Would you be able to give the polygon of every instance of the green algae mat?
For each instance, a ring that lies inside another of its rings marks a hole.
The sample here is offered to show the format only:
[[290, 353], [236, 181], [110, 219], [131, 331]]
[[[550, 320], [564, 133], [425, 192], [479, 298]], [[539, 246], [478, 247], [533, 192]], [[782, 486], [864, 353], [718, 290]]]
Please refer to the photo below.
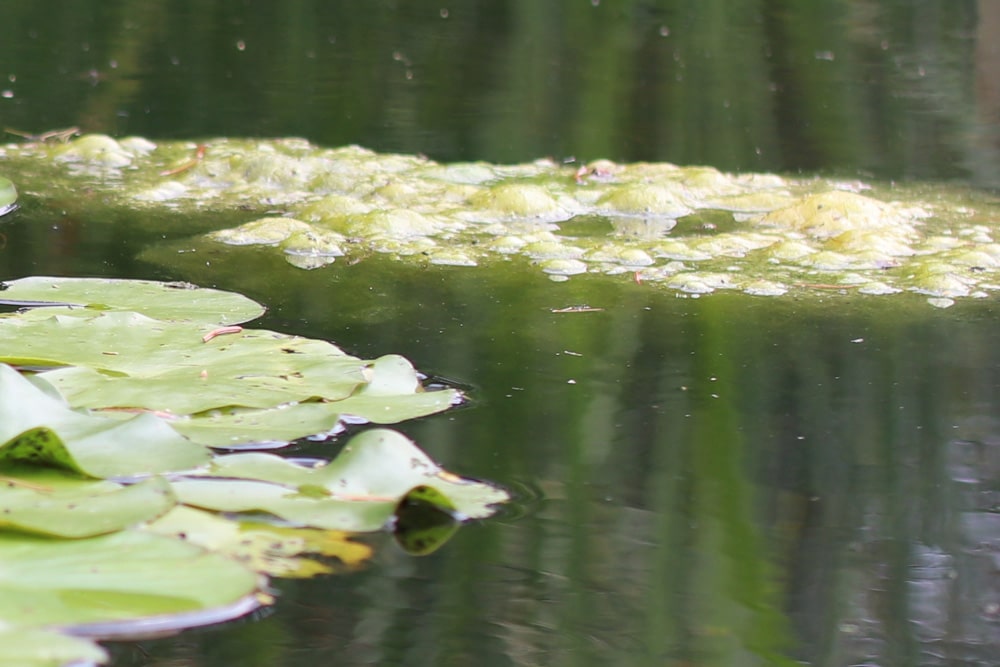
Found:
[[362, 423], [386, 424], [442, 411], [463, 401], [461, 391], [446, 387], [425, 388], [420, 374], [398, 354], [365, 361], [346, 354], [331, 343], [242, 326], [262, 313], [264, 307], [240, 295], [181, 283], [34, 277], [0, 283], [0, 302], [26, 309], [0, 316], [5, 344], [0, 352], [0, 665], [97, 664], [107, 656], [93, 640], [156, 634], [227, 620], [273, 602], [266, 588], [267, 576], [302, 577], [361, 566], [372, 549], [351, 536], [390, 529], [403, 549], [418, 556], [440, 547], [465, 520], [485, 518], [509, 497], [502, 489], [447, 472], [401, 433], [380, 427], [360, 431], [330, 460], [292, 460], [264, 451], [304, 437], [328, 439]]
[[[0, 664], [47, 665], [102, 662], [107, 657], [95, 640], [167, 632], [229, 619], [271, 602], [266, 577], [301, 577], [360, 566], [372, 551], [357, 535], [388, 529], [410, 554], [429, 554], [464, 521], [488, 517], [508, 496], [503, 490], [449, 473], [389, 425], [446, 410], [465, 401], [458, 388], [430, 386], [406, 358], [393, 354], [359, 360], [329, 342], [251, 327], [265, 308], [241, 295], [174, 282], [28, 277], [0, 282], [0, 302], [21, 310], [0, 316], [0, 609]], [[584, 275], [693, 298], [721, 291], [753, 298], [818, 298], [837, 292], [874, 300], [917, 294], [936, 307], [989, 296], [1000, 287], [995, 201], [982, 192], [940, 185], [905, 186], [760, 174], [729, 175], [710, 168], [598, 161], [580, 166], [541, 160], [524, 165], [440, 164], [423, 157], [379, 154], [356, 147], [324, 149], [301, 140], [168, 142], [90, 135], [66, 142], [34, 142], [0, 147], [0, 214], [17, 219], [16, 205], [53, 199], [99, 225], [109, 211], [148, 213], [149, 224], [186, 219], [191, 238], [158, 242], [142, 256], [170, 267], [201, 252], [234, 252], [234, 246], [256, 247], [305, 272], [378, 254], [412, 266], [436, 265], [477, 272], [512, 267], [563, 282]], [[267, 451], [304, 438], [347, 444], [328, 460], [294, 461]]]
[[[626, 164], [598, 161], [580, 167], [545, 160], [515, 166], [478, 163], [442, 164], [417, 156], [379, 154], [357, 147], [324, 149], [296, 139], [259, 141], [220, 139], [198, 144], [88, 135], [66, 143], [11, 144], [0, 149], [6, 175], [25, 193], [70, 194], [84, 187], [106, 207], [190, 214], [211, 211], [238, 211], [236, 225], [197, 237], [197, 246], [254, 245], [271, 248], [293, 265], [309, 270], [378, 253], [414, 263], [487, 268], [497, 262], [519, 262], [558, 281], [589, 272], [694, 296], [724, 290], [759, 296], [819, 294], [835, 289], [874, 297], [909, 292], [926, 295], [933, 305], [948, 306], [955, 298], [983, 298], [998, 287], [1000, 244], [996, 242], [996, 202], [982, 193], [949, 186], [879, 184], [763, 174], [728, 175], [711, 168], [648, 163]], [[176, 253], [192, 248], [191, 242], [174, 247]]]

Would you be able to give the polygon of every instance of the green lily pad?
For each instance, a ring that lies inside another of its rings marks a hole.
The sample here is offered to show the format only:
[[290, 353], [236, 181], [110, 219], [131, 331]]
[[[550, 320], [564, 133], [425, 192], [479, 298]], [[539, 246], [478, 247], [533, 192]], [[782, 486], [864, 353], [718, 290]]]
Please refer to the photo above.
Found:
[[16, 478], [8, 477], [0, 478], [0, 530], [9, 529], [60, 537], [73, 538], [89, 537], [114, 532], [163, 515], [175, 505], [176, 501], [168, 483], [162, 477], [155, 477], [134, 485], [126, 486], [108, 481], [94, 481], [68, 477], [52, 471], [29, 471], [19, 470]]
[[232, 513], [267, 513], [297, 526], [356, 532], [373, 532], [385, 528], [395, 511], [397, 499], [388, 497], [368, 497], [353, 499], [317, 496], [312, 489], [301, 490], [266, 481], [253, 480], [205, 478], [174, 481], [172, 487], [181, 502], [199, 508]]
[[0, 176], [0, 216], [7, 214], [17, 208], [16, 202], [17, 198], [17, 192], [15, 187], [11, 181]]
[[[107, 659], [96, 644], [52, 632], [109, 639], [161, 633], [228, 620], [272, 601], [259, 591], [264, 575], [304, 577], [332, 571], [328, 561], [350, 569], [370, 558], [371, 547], [351, 540], [350, 533], [393, 528], [400, 545], [413, 554], [429, 553], [448, 540], [463, 519], [486, 516], [508, 496], [499, 489], [445, 472], [401, 434], [381, 429], [357, 435], [333, 462], [311, 467], [268, 454], [217, 455], [178, 432], [219, 445], [279, 438], [285, 440], [337, 431], [347, 419], [388, 423], [446, 409], [462, 398], [458, 390], [424, 391], [419, 374], [405, 358], [390, 354], [368, 362], [349, 356], [327, 342], [238, 327], [216, 328], [221, 319], [153, 307], [143, 309], [171, 319], [156, 319], [132, 310], [125, 283], [114, 285], [114, 304], [98, 303], [101, 291], [83, 281], [66, 284], [42, 280], [21, 283], [12, 301], [24, 305], [45, 304], [48, 291], [75, 295], [62, 304], [0, 316], [0, 335], [6, 340], [0, 359], [47, 370], [22, 373], [0, 362], [0, 664], [55, 665]], [[142, 282], [138, 294], [157, 288]]]
[[0, 468], [25, 462], [58, 467], [97, 478], [122, 477], [192, 469], [204, 465], [210, 458], [209, 450], [182, 437], [162, 420], [151, 414], [143, 414], [124, 421], [80, 413], [72, 410], [64, 403], [45, 393], [8, 366], [0, 364]]
[[382, 529], [395, 514], [398, 504], [415, 489], [421, 488], [421, 498], [442, 497], [448, 502], [437, 504], [458, 518], [483, 518], [493, 513], [493, 507], [510, 499], [505, 491], [484, 483], [459, 477], [442, 469], [404, 435], [387, 429], [373, 429], [357, 435], [334, 460], [327, 464], [308, 467], [278, 456], [262, 453], [235, 454], [216, 458], [202, 479], [191, 477], [173, 483], [174, 490], [181, 502], [203, 508], [229, 512], [266, 512], [298, 525], [354, 531], [373, 531]]
[[106, 637], [173, 630], [237, 616], [257, 606], [256, 597], [261, 582], [258, 575], [227, 557], [178, 540], [139, 531], [126, 531], [78, 540], [57, 540], [0, 532], [0, 616], [6, 628], [60, 628], [76, 634]]
[[[193, 286], [189, 283], [83, 278], [27, 277], [0, 283], [0, 303], [21, 305], [67, 304], [98, 311], [132, 311], [163, 320], [180, 320], [210, 324], [233, 325], [255, 319], [265, 312], [263, 306], [240, 294]], [[2, 202], [2, 179], [0, 179], [0, 205]]]
[[16, 628], [1, 628], [0, 633], [0, 665], [15, 667], [63, 667], [67, 665], [86, 665], [104, 663], [108, 657], [106, 651], [88, 639], [74, 637], [47, 630]]
[[74, 406], [91, 408], [132, 407], [183, 415], [232, 406], [264, 408], [290, 402], [314, 399], [338, 400], [351, 395], [365, 381], [363, 361], [346, 354], [330, 343], [262, 330], [247, 330], [202, 342], [213, 327], [181, 322], [164, 322], [133, 313], [105, 313], [92, 317], [10, 318], [0, 319], [0, 333], [12, 344], [0, 354], [0, 358], [39, 358], [49, 347], [51, 362], [76, 367], [43, 374]]
[[387, 424], [442, 411], [461, 401], [461, 393], [453, 389], [424, 392], [416, 371], [405, 358], [393, 354], [368, 362], [349, 355], [329, 342], [260, 330], [238, 330], [212, 337], [216, 327], [195, 322], [156, 320], [134, 312], [71, 313], [56, 307], [0, 318], [0, 334], [6, 342], [0, 360], [31, 367], [54, 368], [35, 377], [52, 385], [73, 407], [108, 410], [152, 411], [170, 420], [177, 431], [205, 445], [229, 447], [266, 442], [281, 443], [308, 436], [336, 432], [345, 417]]
[[371, 422], [381, 424], [391, 424], [443, 411], [461, 402], [463, 396], [455, 389], [443, 389], [402, 395], [370, 396], [362, 392], [335, 402], [313, 402], [286, 404], [268, 409], [239, 409], [215, 410], [170, 422], [176, 430], [194, 441], [211, 447], [226, 448], [280, 446], [290, 441], [309, 436], [335, 435], [343, 430], [344, 423]]

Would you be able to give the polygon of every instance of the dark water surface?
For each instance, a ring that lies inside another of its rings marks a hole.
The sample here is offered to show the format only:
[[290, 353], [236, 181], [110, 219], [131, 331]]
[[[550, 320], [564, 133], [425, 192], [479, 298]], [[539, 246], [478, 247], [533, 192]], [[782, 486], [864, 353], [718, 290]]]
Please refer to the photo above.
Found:
[[[1, 227], [0, 271], [4, 274], [106, 275], [180, 279], [244, 292], [270, 306], [262, 326], [334, 340], [359, 357], [401, 352], [426, 371], [470, 385], [471, 407], [399, 426], [451, 470], [507, 484], [519, 500], [498, 518], [465, 527], [437, 553], [420, 559], [404, 555], [383, 537], [375, 563], [362, 573], [310, 581], [277, 581], [280, 602], [264, 616], [172, 638], [114, 645], [114, 666], [597, 665], [995, 665], [1000, 663], [1000, 358], [995, 301], [960, 302], [948, 310], [932, 309], [922, 297], [773, 299], [721, 294], [688, 300], [624, 279], [581, 275], [559, 285], [515, 263], [489, 269], [415, 269], [376, 259], [306, 272], [253, 248], [166, 257], [157, 244], [234, 222], [227, 213], [193, 220], [120, 211], [76, 217], [74, 204], [39, 197]], [[193, 2], [0, 2], [0, 125], [35, 132], [74, 124], [90, 131], [167, 137], [298, 135], [325, 145], [358, 143], [380, 150], [423, 152], [437, 159], [527, 160], [540, 156], [668, 160], [740, 170], [818, 170], [860, 177], [948, 179], [992, 188], [1000, 172], [994, 136], [1000, 101], [1000, 14], [985, 2], [589, 2], [297, 2]], [[581, 314], [551, 311], [579, 303], [602, 309]], [[329, 455], [331, 445], [309, 444], [295, 453]]]

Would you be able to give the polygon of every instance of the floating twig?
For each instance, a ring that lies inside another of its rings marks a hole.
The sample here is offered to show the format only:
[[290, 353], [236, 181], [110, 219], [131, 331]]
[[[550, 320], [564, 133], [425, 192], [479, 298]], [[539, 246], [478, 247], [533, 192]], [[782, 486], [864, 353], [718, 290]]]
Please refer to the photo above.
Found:
[[162, 419], [171, 420], [177, 419], [179, 416], [171, 412], [138, 407], [112, 406], [97, 408], [97, 411], [104, 412], [116, 412], [132, 414], [152, 414]]
[[243, 331], [242, 326], [224, 326], [210, 331], [204, 335], [202, 340], [206, 343], [218, 336], [223, 335], [239, 333]]

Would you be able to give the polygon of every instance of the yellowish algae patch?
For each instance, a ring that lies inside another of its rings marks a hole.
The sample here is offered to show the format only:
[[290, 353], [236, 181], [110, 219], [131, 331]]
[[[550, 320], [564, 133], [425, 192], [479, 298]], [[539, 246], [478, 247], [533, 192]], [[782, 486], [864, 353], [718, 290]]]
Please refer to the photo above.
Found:
[[841, 292], [876, 296], [908, 292], [926, 295], [934, 306], [945, 307], [958, 298], [983, 297], [1000, 288], [1000, 240], [992, 203], [983, 195], [944, 186], [884, 186], [819, 179], [794, 179], [772, 174], [727, 174], [709, 167], [682, 167], [661, 163], [616, 164], [603, 159], [580, 167], [543, 160], [517, 165], [478, 163], [441, 164], [420, 156], [380, 154], [358, 147], [320, 148], [300, 139], [256, 140], [217, 139], [200, 144], [88, 135], [64, 144], [12, 144], [0, 148], [9, 173], [37, 179], [36, 190], [76, 191], [84, 184], [113, 206], [191, 211], [246, 211], [246, 223], [207, 235], [217, 243], [276, 247], [293, 265], [314, 270], [343, 256], [384, 253], [409, 262], [470, 267], [519, 260], [558, 281], [586, 273], [615, 276], [693, 297], [725, 289], [757, 296]]

